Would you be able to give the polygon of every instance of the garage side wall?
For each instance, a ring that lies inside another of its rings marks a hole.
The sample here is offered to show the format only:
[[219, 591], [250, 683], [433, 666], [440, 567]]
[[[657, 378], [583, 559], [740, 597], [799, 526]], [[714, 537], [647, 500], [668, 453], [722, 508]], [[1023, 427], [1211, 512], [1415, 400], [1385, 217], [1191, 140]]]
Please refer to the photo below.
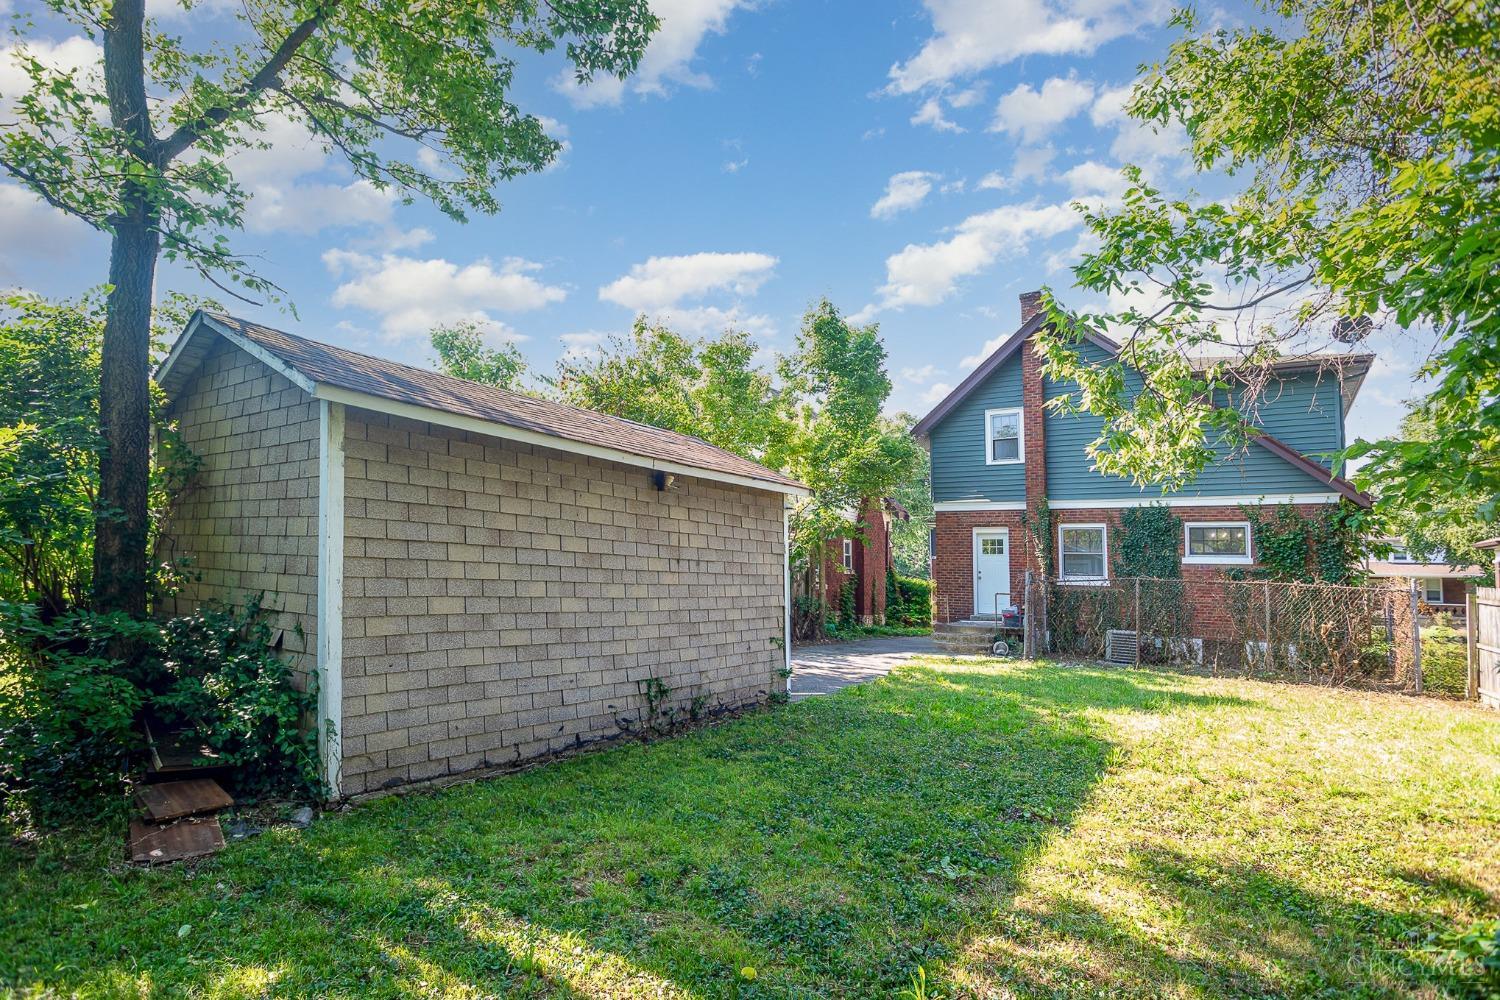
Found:
[[209, 600], [239, 605], [260, 592], [277, 628], [283, 629], [283, 651], [294, 656], [298, 669], [310, 673], [315, 667], [316, 631], [318, 440], [318, 403], [279, 374], [222, 339], [215, 344], [171, 410], [183, 439], [202, 464], [199, 474], [172, 514], [160, 556], [165, 560], [189, 559], [187, 587], [171, 601], [173, 613], [186, 614]]
[[785, 689], [781, 643], [784, 621], [782, 497], [680, 475], [667, 492], [656, 491], [647, 470], [349, 408], [346, 422], [343, 752], [343, 792], [353, 794], [484, 766], [508, 763], [620, 735], [649, 722], [648, 686], [662, 695], [661, 712], [704, 713], [760, 702]]

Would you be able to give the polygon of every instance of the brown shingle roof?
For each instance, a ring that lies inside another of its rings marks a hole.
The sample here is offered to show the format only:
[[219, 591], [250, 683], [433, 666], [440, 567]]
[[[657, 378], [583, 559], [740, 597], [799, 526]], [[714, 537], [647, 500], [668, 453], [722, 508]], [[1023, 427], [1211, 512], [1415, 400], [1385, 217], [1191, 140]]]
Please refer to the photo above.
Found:
[[205, 320], [255, 344], [314, 383], [416, 406], [701, 470], [725, 474], [801, 490], [806, 488], [795, 480], [695, 437], [398, 363], [308, 339], [231, 316], [204, 313]]

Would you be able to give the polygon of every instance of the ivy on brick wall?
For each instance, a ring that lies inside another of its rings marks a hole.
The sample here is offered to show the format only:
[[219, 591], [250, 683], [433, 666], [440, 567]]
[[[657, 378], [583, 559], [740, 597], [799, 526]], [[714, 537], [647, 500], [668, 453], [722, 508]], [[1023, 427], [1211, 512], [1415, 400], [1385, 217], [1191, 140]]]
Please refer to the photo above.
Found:
[[1043, 499], [1034, 511], [1024, 511], [1021, 516], [1022, 523], [1030, 532], [1043, 579], [1053, 577], [1053, 520], [1050, 508]]
[[1252, 527], [1258, 570], [1244, 575], [1281, 582], [1323, 582], [1354, 585], [1363, 581], [1361, 561], [1365, 547], [1363, 511], [1341, 502], [1338, 506], [1326, 506], [1317, 515], [1305, 516], [1288, 504], [1270, 508], [1242, 508]]
[[1121, 512], [1121, 521], [1114, 546], [1114, 572], [1116, 576], [1170, 579], [1180, 577], [1179, 543], [1183, 524], [1166, 506], [1147, 506], [1126, 509]]

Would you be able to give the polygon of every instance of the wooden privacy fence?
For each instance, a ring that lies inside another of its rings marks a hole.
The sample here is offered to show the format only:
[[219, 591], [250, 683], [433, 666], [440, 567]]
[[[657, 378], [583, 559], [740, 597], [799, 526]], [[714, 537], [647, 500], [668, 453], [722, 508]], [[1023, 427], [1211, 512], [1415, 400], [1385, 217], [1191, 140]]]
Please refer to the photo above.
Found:
[[1477, 588], [1469, 597], [1469, 606], [1467, 618], [1470, 686], [1472, 697], [1477, 697], [1481, 703], [1493, 708], [1500, 708], [1500, 588]]
[[[1028, 653], [1129, 663], [1172, 665], [1211, 673], [1423, 692], [1423, 628], [1416, 594], [1398, 586], [1352, 587], [1321, 583], [1278, 583], [1254, 580], [1201, 580], [1118, 577], [1102, 581], [1065, 581], [1029, 574], [1026, 580], [1026, 643]], [[1453, 658], [1457, 697], [1464, 696], [1464, 648], [1461, 640], [1440, 652]]]

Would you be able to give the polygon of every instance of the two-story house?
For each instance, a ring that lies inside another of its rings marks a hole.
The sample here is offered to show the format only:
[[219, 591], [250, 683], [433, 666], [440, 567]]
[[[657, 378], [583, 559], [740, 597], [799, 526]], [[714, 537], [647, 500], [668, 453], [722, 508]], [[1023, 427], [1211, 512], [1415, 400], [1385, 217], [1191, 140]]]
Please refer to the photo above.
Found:
[[[1345, 418], [1372, 359], [1369, 355], [1306, 356], [1275, 364], [1269, 385], [1244, 409], [1261, 432], [1246, 449], [1223, 448], [1222, 456], [1182, 490], [1143, 489], [1127, 479], [1100, 474], [1086, 450], [1102, 429], [1102, 419], [1087, 413], [1063, 414], [1044, 404], [1077, 388], [1045, 378], [1031, 339], [1044, 323], [1039, 292], [1021, 295], [1021, 326], [913, 428], [931, 454], [935, 526], [933, 553], [937, 620], [952, 621], [993, 615], [998, 607], [1021, 604], [1024, 573], [1041, 566], [1029, 527], [1043, 522], [1035, 513], [1049, 508], [1050, 565], [1059, 583], [1095, 584], [1112, 576], [1111, 546], [1123, 509], [1164, 504], [1183, 522], [1179, 550], [1184, 578], [1200, 579], [1255, 565], [1257, 555], [1245, 506], [1290, 504], [1306, 516], [1345, 500], [1368, 508], [1369, 498], [1329, 470], [1328, 457], [1345, 446]], [[1079, 346], [1086, 358], [1103, 361], [1116, 354], [1117, 346], [1104, 338], [1091, 338]]]

